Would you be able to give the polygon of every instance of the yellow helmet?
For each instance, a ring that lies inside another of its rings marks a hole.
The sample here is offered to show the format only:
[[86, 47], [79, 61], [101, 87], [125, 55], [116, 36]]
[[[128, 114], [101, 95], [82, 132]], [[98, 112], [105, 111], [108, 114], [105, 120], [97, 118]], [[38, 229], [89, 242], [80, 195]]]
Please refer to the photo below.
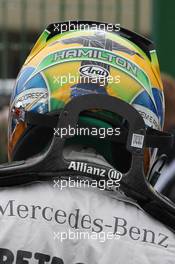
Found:
[[[119, 29], [114, 26], [103, 30], [99, 27], [101, 23], [87, 22], [79, 22], [79, 25], [72, 21], [72, 28], [68, 26], [68, 22], [51, 25], [43, 32], [25, 62], [17, 78], [11, 101], [11, 114], [9, 122], [9, 159], [14, 160], [25, 159], [39, 153], [49, 140], [51, 132], [47, 131], [42, 137], [41, 132], [33, 132], [37, 128], [32, 128], [21, 120], [16, 119], [16, 111], [14, 119], [14, 109], [21, 107], [26, 111], [30, 111], [40, 113], [51, 113], [62, 108], [71, 100], [75, 97], [91, 94], [102, 94], [118, 98], [133, 106], [142, 116], [147, 126], [155, 129], [161, 131], [163, 127], [164, 117], [164, 103], [163, 90], [156, 52], [152, 43], [148, 40], [136, 34], [125, 29]], [[145, 158], [148, 169], [149, 157], [149, 151], [145, 150]], [[91, 116], [91, 120], [86, 118], [87, 123], [94, 123]], [[102, 119], [100, 117], [94, 121], [97, 123]], [[61, 32], [63, 23], [66, 30]]]

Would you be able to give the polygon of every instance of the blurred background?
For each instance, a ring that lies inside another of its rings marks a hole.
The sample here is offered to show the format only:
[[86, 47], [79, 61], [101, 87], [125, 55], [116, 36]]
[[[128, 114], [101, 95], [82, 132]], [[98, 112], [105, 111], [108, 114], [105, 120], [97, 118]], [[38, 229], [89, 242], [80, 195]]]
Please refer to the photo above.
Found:
[[[7, 127], [8, 105], [9, 105], [10, 95], [17, 74], [31, 48], [41, 33], [45, 28], [50, 23], [68, 20], [97, 20], [102, 22], [119, 23], [123, 27], [133, 30], [146, 36], [155, 41], [157, 49], [162, 72], [166, 73], [163, 78], [165, 84], [171, 86], [175, 93], [175, 87], [174, 83], [175, 71], [174, 63], [175, 55], [175, 19], [174, 15], [175, 5], [175, 0], [106, 0], [17, 0], [0, 0], [0, 163], [7, 160], [7, 150], [6, 152], [7, 138], [6, 134]], [[174, 100], [170, 107], [170, 112], [174, 111]]]

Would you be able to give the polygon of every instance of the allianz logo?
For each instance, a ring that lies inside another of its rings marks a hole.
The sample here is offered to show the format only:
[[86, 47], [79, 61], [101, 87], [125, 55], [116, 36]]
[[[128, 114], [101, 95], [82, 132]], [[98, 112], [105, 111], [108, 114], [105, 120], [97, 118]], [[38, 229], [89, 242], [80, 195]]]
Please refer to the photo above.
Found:
[[122, 173], [112, 168], [108, 170], [108, 169], [103, 168], [95, 166], [93, 166], [89, 164], [83, 162], [77, 161], [71, 161], [69, 164], [68, 169], [71, 170], [77, 171], [85, 173], [102, 177], [108, 176], [109, 179], [113, 181], [114, 180], [116, 181], [114, 182], [119, 182], [122, 178]]
[[100, 66], [96, 65], [86, 65], [82, 66], [79, 70], [79, 71], [83, 76], [87, 76], [93, 78], [107, 78], [109, 75], [110, 74], [108, 70]]

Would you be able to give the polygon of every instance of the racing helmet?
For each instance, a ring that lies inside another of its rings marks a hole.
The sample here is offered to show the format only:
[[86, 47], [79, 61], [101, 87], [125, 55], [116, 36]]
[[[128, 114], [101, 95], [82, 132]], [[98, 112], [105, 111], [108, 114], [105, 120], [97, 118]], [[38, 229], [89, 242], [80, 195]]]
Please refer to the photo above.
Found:
[[[76, 97], [93, 94], [95, 95], [102, 94], [107, 97], [110, 96], [118, 98], [133, 106], [140, 114], [143, 118], [147, 126], [155, 129], [161, 131], [163, 127], [164, 117], [164, 104], [163, 89], [161, 80], [156, 52], [149, 41], [133, 33], [123, 29], [111, 28], [99, 28], [102, 23], [86, 22], [80, 22], [79, 25], [72, 22], [73, 29], [67, 29], [68, 24], [52, 24], [41, 35], [24, 64], [17, 78], [11, 99], [8, 140], [8, 151], [10, 160], [23, 160], [41, 152], [47, 146], [53, 133], [52, 129], [42, 126], [33, 126], [24, 122], [20, 116], [20, 109], [30, 112], [34, 112], [42, 114], [48, 113], [52, 114], [65, 106], [71, 100]], [[130, 163], [129, 153], [124, 148], [121, 143], [119, 147], [110, 146], [110, 144], [103, 140], [103, 148], [99, 149], [100, 142], [93, 139], [87, 139], [86, 144], [95, 145], [99, 152], [107, 158], [112, 163], [113, 156], [117, 157], [119, 169], [127, 171]], [[84, 114], [80, 119], [85, 126], [94, 124], [98, 126], [110, 127], [116, 121], [125, 122], [109, 113], [96, 111], [93, 115], [89, 113]], [[155, 156], [150, 149], [145, 149], [145, 167], [147, 172], [153, 162], [150, 158]], [[80, 137], [76, 141], [81, 142]]]

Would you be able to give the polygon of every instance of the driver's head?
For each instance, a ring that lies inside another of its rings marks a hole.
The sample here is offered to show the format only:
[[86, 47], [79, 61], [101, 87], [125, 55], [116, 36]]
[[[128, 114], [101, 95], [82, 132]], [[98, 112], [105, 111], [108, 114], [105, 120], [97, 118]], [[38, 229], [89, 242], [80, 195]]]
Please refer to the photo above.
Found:
[[[163, 89], [161, 80], [156, 52], [153, 47], [151, 42], [134, 33], [124, 29], [118, 31], [114, 28], [109, 28], [105, 30], [100, 29], [99, 23], [89, 22], [86, 27], [69, 30], [60, 33], [55, 25], [50, 25], [41, 35], [28, 57], [17, 78], [11, 101], [9, 124], [9, 142], [8, 147], [10, 160], [23, 160], [42, 152], [50, 141], [53, 134], [53, 129], [42, 126], [32, 126], [25, 123], [20, 115], [20, 109], [41, 113], [49, 113], [54, 115], [54, 112], [64, 107], [72, 98], [89, 94], [101, 94], [118, 98], [132, 105], [142, 116], [147, 126], [158, 130], [162, 130], [164, 117], [164, 104]], [[129, 169], [130, 161], [130, 155], [123, 144], [115, 144], [102, 138], [98, 139], [90, 136], [86, 137], [76, 136], [67, 143], [76, 144], [80, 143], [94, 148], [108, 160], [112, 165], [114, 155], [117, 162], [118, 169], [123, 172]], [[120, 116], [116, 116], [106, 111], [101, 111], [97, 109], [88, 113], [83, 113], [78, 123], [83, 127], [114, 128], [119, 124], [126, 130], [128, 125]], [[148, 148], [145, 152], [145, 169], [148, 171], [153, 153]]]

